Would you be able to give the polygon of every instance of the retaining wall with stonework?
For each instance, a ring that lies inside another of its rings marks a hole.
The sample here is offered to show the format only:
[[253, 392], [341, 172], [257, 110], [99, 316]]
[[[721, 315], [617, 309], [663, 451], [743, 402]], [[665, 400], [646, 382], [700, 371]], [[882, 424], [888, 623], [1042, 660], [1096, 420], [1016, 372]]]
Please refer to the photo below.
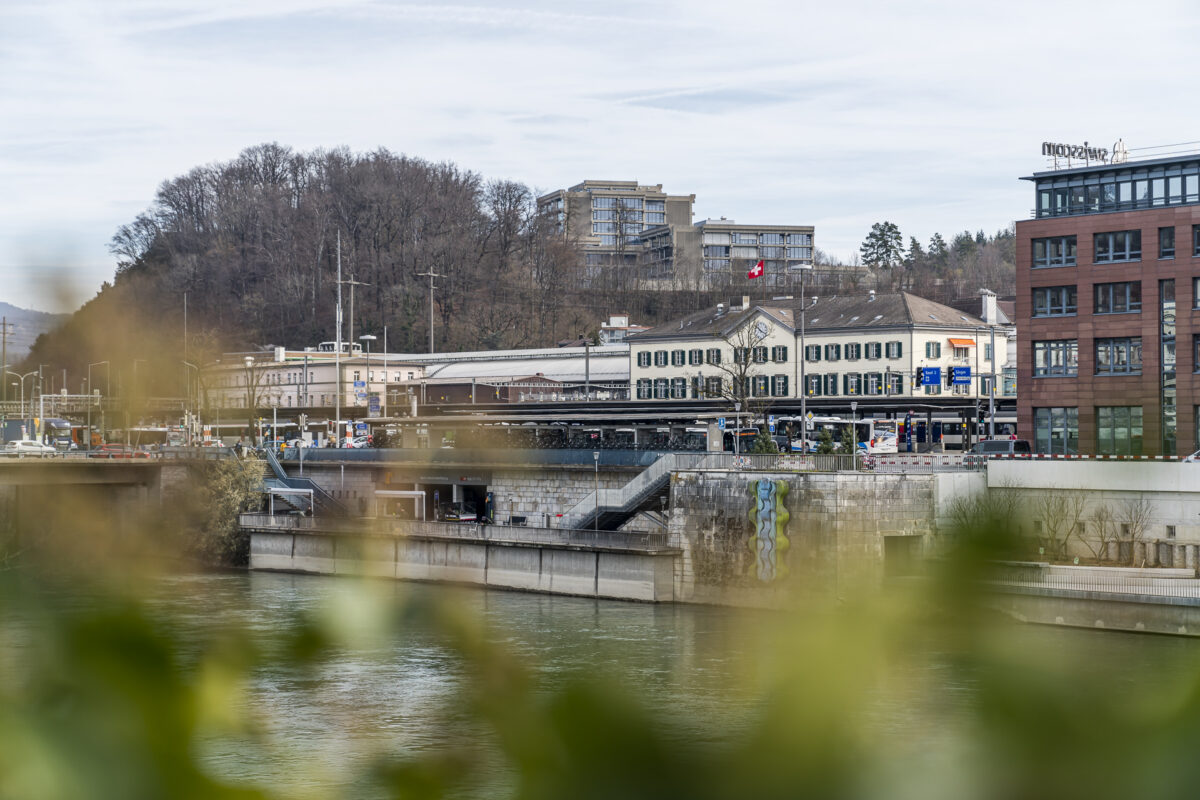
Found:
[[[903, 572], [906, 564], [927, 550], [938, 532], [944, 532], [948, 506], [958, 497], [986, 490], [984, 476], [978, 473], [905, 474], [736, 472], [714, 471], [677, 472], [672, 478], [669, 529], [670, 543], [682, 553], [676, 563], [676, 595], [679, 600], [704, 603], [770, 605], [782, 599], [783, 593], [808, 590], [821, 594], [849, 592], [860, 580], [877, 585], [886, 571]], [[758, 580], [750, 545], [753, 529], [750, 519], [753, 483], [759, 480], [782, 481], [789, 486], [783, 504], [791, 515], [785, 531], [791, 545], [782, 556], [787, 575], [769, 583]]]

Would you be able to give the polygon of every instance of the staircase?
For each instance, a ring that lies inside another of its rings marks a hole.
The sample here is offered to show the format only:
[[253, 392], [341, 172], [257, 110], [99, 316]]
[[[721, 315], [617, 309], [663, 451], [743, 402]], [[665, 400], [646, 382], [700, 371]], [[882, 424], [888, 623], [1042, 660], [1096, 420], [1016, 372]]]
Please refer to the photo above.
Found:
[[668, 492], [671, 473], [679, 470], [704, 468], [705, 461], [721, 461], [725, 454], [689, 453], [665, 453], [652, 464], [620, 488], [606, 489], [590, 492], [575, 505], [563, 514], [563, 527], [577, 529], [615, 530], [639, 512], [659, 509], [660, 499]]
[[350, 515], [347, 508], [311, 479], [300, 477], [291, 477], [287, 475], [274, 452], [269, 448], [264, 448], [261, 452], [265, 459], [263, 484], [265, 488], [282, 488], [312, 490], [313, 506], [310, 510], [304, 499], [297, 496], [280, 495], [275, 498], [277, 504], [282, 501], [284, 505], [300, 511], [310, 511], [313, 515], [346, 517]]

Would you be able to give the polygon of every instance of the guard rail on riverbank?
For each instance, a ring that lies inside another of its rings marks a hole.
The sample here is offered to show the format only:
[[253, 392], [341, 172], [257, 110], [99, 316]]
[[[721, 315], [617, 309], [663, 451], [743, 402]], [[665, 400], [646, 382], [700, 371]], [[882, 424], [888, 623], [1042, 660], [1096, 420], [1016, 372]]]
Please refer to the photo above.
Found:
[[1200, 599], [1200, 580], [1193, 569], [1112, 567], [1057, 565], [1040, 562], [1008, 562], [997, 565], [990, 581], [991, 585], [1015, 588], [1019, 587], [1077, 592], [1100, 593], [1131, 596]]
[[380, 518], [346, 519], [278, 514], [245, 513], [239, 516], [239, 525], [246, 530], [305, 532], [342, 535], [376, 535], [444, 539], [524, 546], [538, 545], [626, 551], [653, 552], [670, 550], [666, 532], [577, 530], [568, 528], [535, 528], [459, 523], [448, 523]]

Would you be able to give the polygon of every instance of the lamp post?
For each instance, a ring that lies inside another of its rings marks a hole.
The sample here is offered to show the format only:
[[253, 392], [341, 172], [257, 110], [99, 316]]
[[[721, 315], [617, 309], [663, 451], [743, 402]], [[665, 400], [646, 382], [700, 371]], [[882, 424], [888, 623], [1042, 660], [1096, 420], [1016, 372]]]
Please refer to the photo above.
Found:
[[735, 422], [734, 433], [735, 455], [735, 468], [737, 467], [737, 463], [740, 453], [740, 446], [739, 442], [740, 438], [740, 418], [741, 402], [734, 402], [735, 410]]
[[[808, 442], [807, 438], [808, 428], [806, 400], [807, 396], [805, 337], [805, 324], [806, 312], [809, 306], [805, 293], [804, 275], [815, 266], [811, 263], [788, 264], [788, 272], [798, 272], [800, 276], [800, 340], [798, 357], [799, 363], [802, 439], [802, 451], [807, 452]], [[814, 306], [816, 302], [815, 296], [813, 302]], [[785, 264], [787, 262], [785, 253]]]
[[[87, 385], [95, 397], [95, 392], [94, 385], [91, 379], [91, 367], [103, 365], [106, 367], [106, 389], [105, 396], [111, 396], [111, 366], [109, 361], [104, 361], [89, 363], [88, 370]], [[92, 442], [91, 411], [93, 403], [89, 400], [88, 407], [88, 435], [87, 450], [90, 451]], [[103, 406], [101, 406], [102, 421], [101, 426], [103, 431]]]
[[600, 454], [598, 451], [593, 451], [595, 483], [595, 492], [594, 496], [595, 500], [594, 520], [594, 532], [598, 532], [598, 507], [599, 495], [598, 472], [598, 462]]
[[[6, 374], [11, 375], [19, 379], [20, 383], [20, 416], [25, 419], [24, 396], [24, 383], [27, 378], [40, 374], [38, 370], [31, 371], [22, 375], [9, 370], [5, 370]], [[32, 386], [31, 388], [31, 401], [32, 399]], [[15, 382], [13, 385], [17, 385]]]
[[[369, 395], [372, 390], [373, 376], [371, 369], [370, 358], [370, 350], [371, 342], [376, 341], [377, 337], [370, 334], [359, 335], [358, 339], [366, 344], [366, 374], [367, 380], [366, 385], [369, 404]], [[385, 378], [385, 393], [386, 391], [386, 376]]]
[[247, 355], [243, 360], [246, 371], [246, 376], [248, 427], [253, 445], [254, 431], [254, 418], [255, 404], [253, 378], [253, 372], [254, 360], [253, 356]]

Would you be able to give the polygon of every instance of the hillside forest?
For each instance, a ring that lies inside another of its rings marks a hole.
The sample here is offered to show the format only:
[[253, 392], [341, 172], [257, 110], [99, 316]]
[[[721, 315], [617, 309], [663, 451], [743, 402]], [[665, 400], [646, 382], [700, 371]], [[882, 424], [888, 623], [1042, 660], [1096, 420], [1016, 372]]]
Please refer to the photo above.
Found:
[[[634, 323], [653, 325], [743, 294], [762, 299], [779, 293], [739, 276], [725, 288], [644, 280], [636, 267], [586, 267], [576, 244], [562, 237], [553, 220], [537, 213], [535, 190], [517, 181], [487, 178], [448, 162], [436, 163], [380, 149], [362, 154], [342, 148], [301, 152], [273, 143], [250, 147], [230, 161], [200, 166], [162, 183], [148, 208], [115, 232], [109, 247], [117, 262], [115, 277], [56, 331], [40, 336], [26, 362], [81, 374], [90, 362], [111, 361], [116, 379], [143, 360], [143, 375], [164, 375], [163, 386], [142, 388], [169, 393], [182, 355], [195, 364], [229, 352], [279, 345], [298, 348], [334, 338], [339, 243], [343, 279], [355, 281], [353, 335], [375, 334], [381, 348], [385, 325], [390, 352], [425, 352], [429, 346], [429, 272], [434, 273], [433, 326], [437, 351], [547, 346], [593, 334], [610, 313], [628, 313]], [[1003, 295], [1013, 292], [1012, 232], [959, 234], [946, 243], [938, 233], [925, 249], [913, 238], [909, 247], [897, 246], [895, 225], [880, 222], [849, 265], [818, 251], [813, 290], [826, 294], [916, 286], [933, 299], [948, 301], [986, 286]], [[345, 336], [350, 335], [350, 288], [344, 285]]]

